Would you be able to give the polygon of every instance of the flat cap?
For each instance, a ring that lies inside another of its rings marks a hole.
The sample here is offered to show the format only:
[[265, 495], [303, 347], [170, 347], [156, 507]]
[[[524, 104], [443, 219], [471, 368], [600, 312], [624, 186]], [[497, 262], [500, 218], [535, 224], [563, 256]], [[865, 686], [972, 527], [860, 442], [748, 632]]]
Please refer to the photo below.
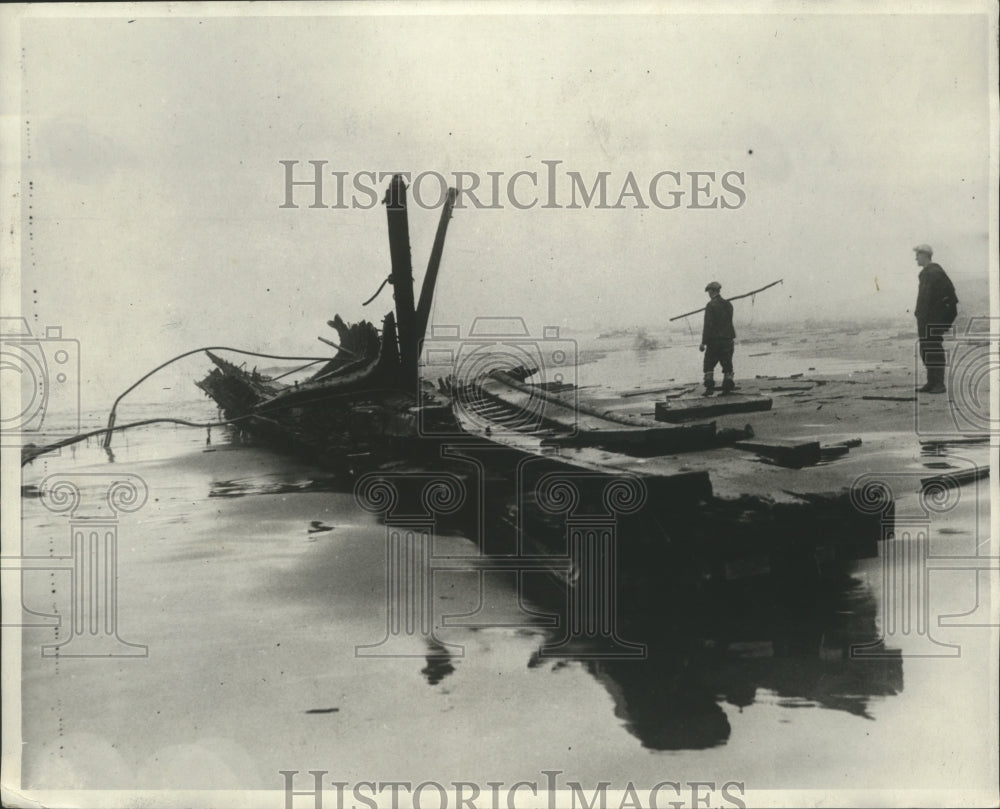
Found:
[[705, 287], [705, 291], [717, 290], [721, 290], [721, 284], [716, 281], [712, 281]]
[[918, 253], [922, 252], [929, 255], [933, 255], [933, 249], [930, 245], [926, 244], [918, 244], [917, 246], [913, 247], [913, 251]]

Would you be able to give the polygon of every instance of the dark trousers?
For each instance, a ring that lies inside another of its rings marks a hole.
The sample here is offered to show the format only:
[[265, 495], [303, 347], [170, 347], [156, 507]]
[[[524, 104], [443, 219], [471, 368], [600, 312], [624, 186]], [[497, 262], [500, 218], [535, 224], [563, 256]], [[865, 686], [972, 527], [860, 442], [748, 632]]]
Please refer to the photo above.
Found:
[[729, 340], [707, 341], [703, 362], [703, 373], [713, 373], [716, 364], [721, 364], [723, 374], [734, 374], [732, 360], [734, 352], [734, 340]]
[[921, 360], [926, 368], [944, 368], [946, 364], [946, 357], [943, 347], [943, 337], [940, 332], [948, 329], [948, 324], [918, 324], [919, 350]]
[[926, 368], [944, 368], [946, 365], [946, 357], [943, 347], [943, 337], [933, 337], [923, 338], [919, 340], [919, 350], [922, 362]]

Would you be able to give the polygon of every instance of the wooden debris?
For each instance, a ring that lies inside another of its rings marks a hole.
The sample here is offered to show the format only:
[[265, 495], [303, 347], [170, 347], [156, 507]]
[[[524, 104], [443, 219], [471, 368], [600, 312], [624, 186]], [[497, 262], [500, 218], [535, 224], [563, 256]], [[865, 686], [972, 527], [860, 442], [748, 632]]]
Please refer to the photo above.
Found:
[[[641, 387], [619, 393], [621, 398], [629, 398], [642, 395], [651, 395], [663, 393], [676, 390], [677, 385], [656, 385], [658, 386]], [[666, 382], [675, 382], [672, 378]], [[685, 389], [689, 390], [690, 388]]]
[[667, 402], [656, 402], [655, 419], [662, 422], [678, 422], [691, 419], [699, 419], [707, 417], [747, 412], [754, 412], [770, 410], [772, 406], [772, 400], [768, 397], [751, 394], [738, 394], [724, 396], [687, 398], [680, 398]]
[[989, 465], [978, 465], [952, 472], [948, 472], [921, 479], [921, 488], [926, 491], [930, 487], [943, 486], [947, 488], [954, 488], [989, 476]]
[[939, 446], [960, 445], [990, 443], [990, 435], [986, 434], [985, 435], [975, 436], [949, 437], [937, 439], [920, 439], [921, 446]]
[[816, 440], [754, 439], [752, 440], [735, 442], [734, 447], [751, 451], [761, 455], [779, 465], [794, 468], [799, 468], [817, 463], [821, 458], [820, 443]]
[[823, 445], [832, 447], [843, 446], [849, 448], [854, 448], [862, 445], [862, 438], [852, 438], [841, 441], [831, 442], [829, 445]]
[[842, 457], [849, 453], [850, 447], [840, 444], [820, 446], [820, 461], [827, 461]]

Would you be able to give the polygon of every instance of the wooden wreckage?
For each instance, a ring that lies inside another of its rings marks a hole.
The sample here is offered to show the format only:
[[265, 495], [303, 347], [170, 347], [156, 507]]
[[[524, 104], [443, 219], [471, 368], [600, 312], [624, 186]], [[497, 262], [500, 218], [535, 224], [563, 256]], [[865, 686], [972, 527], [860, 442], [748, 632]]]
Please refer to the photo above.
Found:
[[207, 351], [216, 368], [196, 384], [214, 401], [239, 430], [304, 455], [338, 471], [352, 473], [392, 457], [409, 454], [418, 438], [417, 418], [451, 420], [448, 400], [436, 394], [432, 387], [420, 385], [417, 362], [430, 311], [447, 228], [456, 195], [451, 191], [443, 211], [419, 302], [414, 303], [405, 185], [401, 176], [394, 176], [383, 202], [387, 210], [392, 272], [386, 281], [394, 290], [395, 311], [385, 315], [380, 330], [366, 320], [349, 326], [338, 315], [327, 324], [336, 331], [338, 340], [318, 339], [338, 349], [336, 355], [307, 380], [289, 384], [237, 365]]
[[[483, 502], [470, 504], [469, 520], [478, 520], [480, 533], [503, 523], [513, 529], [499, 546], [480, 539], [483, 550], [499, 556], [567, 552], [569, 521], [613, 521], [622, 541], [597, 551], [598, 565], [618, 572], [625, 600], [661, 599], [663, 593], [637, 583], [681, 569], [697, 589], [743, 580], [792, 582], [808, 590], [827, 564], [877, 556], [878, 542], [891, 532], [894, 503], [883, 486], [853, 484], [868, 468], [846, 444], [821, 448], [818, 442], [756, 439], [750, 426], [718, 428], [714, 416], [769, 409], [772, 401], [763, 395], [705, 399], [668, 398], [655, 404], [655, 419], [639, 413], [653, 406], [622, 395], [619, 401], [582, 399], [576, 386], [559, 382], [528, 383], [539, 368], [513, 364], [502, 351], [494, 362], [475, 363], [475, 376], [464, 376], [453, 367], [438, 375], [425, 361], [423, 380], [419, 364], [455, 191], [451, 191], [442, 215], [418, 303], [414, 303], [405, 185], [396, 175], [386, 194], [395, 312], [385, 315], [380, 332], [368, 321], [349, 326], [337, 317], [329, 323], [337, 334], [337, 355], [306, 381], [290, 385], [209, 354], [216, 367], [198, 383], [239, 430], [294, 451], [342, 472], [433, 470], [478, 476]], [[542, 492], [555, 476], [569, 481], [575, 491], [572, 515], [552, 508], [552, 492]], [[623, 483], [637, 493], [638, 505], [618, 508]], [[565, 583], [578, 580], [580, 572], [571, 566], [555, 572]]]

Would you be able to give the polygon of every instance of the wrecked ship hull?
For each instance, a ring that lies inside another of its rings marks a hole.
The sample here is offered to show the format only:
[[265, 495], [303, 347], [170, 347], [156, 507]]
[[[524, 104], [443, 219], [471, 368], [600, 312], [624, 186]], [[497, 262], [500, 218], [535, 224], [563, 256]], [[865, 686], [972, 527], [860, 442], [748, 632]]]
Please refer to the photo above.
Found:
[[[856, 560], [875, 557], [894, 520], [894, 502], [880, 490], [860, 491], [848, 478], [833, 485], [826, 479], [813, 485], [800, 471], [789, 467], [785, 481], [767, 488], [719, 477], [720, 469], [747, 454], [744, 430], [718, 429], [715, 422], [673, 424], [606, 411], [576, 400], [574, 393], [553, 393], [523, 382], [523, 373], [495, 372], [465, 387], [456, 398], [455, 419], [468, 437], [491, 445], [496, 451], [483, 454], [491, 474], [499, 476], [517, 469], [517, 492], [501, 515], [519, 539], [519, 553], [569, 555], [573, 530], [590, 525], [615, 539], [600, 546], [601, 566], [619, 570], [622, 597], [642, 610], [661, 600], [666, 583], [691, 595], [756, 584], [779, 585], [790, 595], [807, 593], [822, 579], [838, 579]], [[585, 577], [577, 564], [555, 566], [550, 572], [561, 582], [578, 585]], [[553, 485], [562, 485], [564, 490], [554, 495]]]
[[349, 327], [338, 317], [329, 324], [339, 330], [339, 354], [305, 382], [286, 385], [207, 352], [216, 368], [195, 384], [214, 400], [237, 433], [307, 458], [331, 470], [353, 474], [384, 461], [421, 451], [416, 411], [419, 406], [424, 420], [436, 413], [440, 418], [449, 419], [450, 409], [429, 391], [407, 390], [399, 378], [394, 318], [390, 313], [384, 320], [381, 339], [372, 325], [364, 321]]

